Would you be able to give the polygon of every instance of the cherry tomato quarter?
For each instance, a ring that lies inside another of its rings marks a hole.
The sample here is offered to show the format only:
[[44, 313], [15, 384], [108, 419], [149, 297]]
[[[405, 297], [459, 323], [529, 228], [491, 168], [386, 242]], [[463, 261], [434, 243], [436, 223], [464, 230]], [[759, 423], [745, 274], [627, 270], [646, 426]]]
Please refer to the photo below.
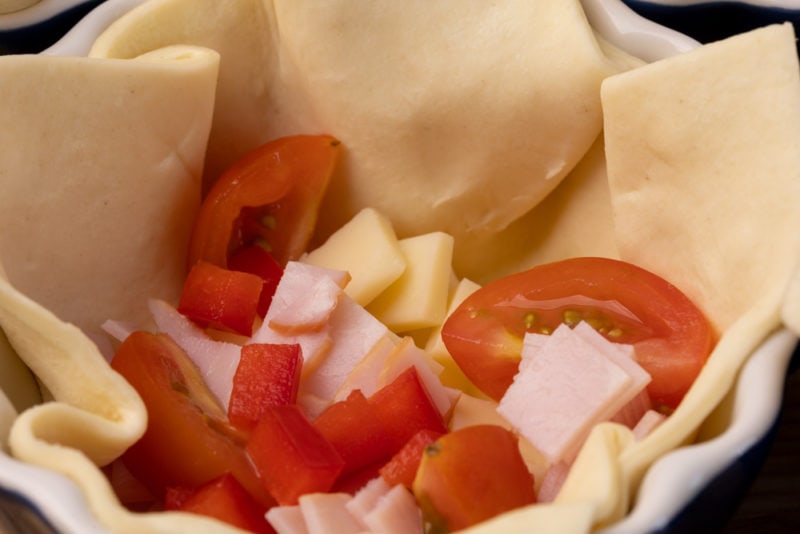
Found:
[[340, 143], [328, 135], [296, 135], [277, 139], [258, 147], [230, 166], [211, 187], [199, 209], [189, 246], [188, 259], [189, 268], [201, 259], [227, 269], [228, 256], [254, 244], [262, 245], [282, 266], [289, 260], [298, 258], [307, 245], [316, 223], [319, 206], [333, 171], [338, 156]]

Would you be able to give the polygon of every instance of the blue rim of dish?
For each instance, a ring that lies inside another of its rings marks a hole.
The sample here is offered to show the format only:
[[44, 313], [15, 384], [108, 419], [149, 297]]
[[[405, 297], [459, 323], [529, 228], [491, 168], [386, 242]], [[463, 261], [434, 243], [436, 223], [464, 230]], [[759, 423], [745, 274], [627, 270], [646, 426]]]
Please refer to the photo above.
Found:
[[[783, 401], [780, 408], [766, 433], [757, 441], [744, 451], [706, 484], [664, 527], [654, 530], [649, 534], [693, 534], [699, 532], [722, 532], [735, 514], [763, 468], [781, 425], [784, 406]], [[800, 342], [798, 342], [791, 357], [784, 382], [784, 397], [788, 378], [800, 368]]]
[[87, 0], [64, 10], [48, 18], [29, 25], [5, 29], [0, 29], [0, 55], [38, 53], [55, 43], [59, 39], [90, 11], [105, 1], [103, 0]]
[[643, 0], [623, 0], [633, 11], [652, 21], [685, 34], [702, 43], [713, 42], [737, 34], [775, 23], [790, 22], [794, 25], [796, 33], [800, 34], [800, 6], [796, 9], [780, 7], [768, 7], [733, 1], [712, 1], [678, 5], [671, 5]]

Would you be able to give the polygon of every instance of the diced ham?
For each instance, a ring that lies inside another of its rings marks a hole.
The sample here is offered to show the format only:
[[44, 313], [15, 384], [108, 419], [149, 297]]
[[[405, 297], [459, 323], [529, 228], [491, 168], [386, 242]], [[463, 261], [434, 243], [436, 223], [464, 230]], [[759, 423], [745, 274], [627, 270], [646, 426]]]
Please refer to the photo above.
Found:
[[303, 376], [311, 373], [319, 364], [330, 350], [333, 342], [331, 336], [330, 329], [327, 325], [318, 331], [293, 334], [287, 334], [276, 331], [269, 327], [265, 321], [248, 342], [249, 343], [299, 344], [303, 355]]
[[122, 342], [133, 332], [140, 329], [135, 325], [131, 323], [113, 320], [106, 320], [101, 326], [102, 330], [106, 332], [110, 336], [118, 341]]
[[547, 469], [541, 482], [539, 490], [537, 494], [537, 502], [544, 503], [552, 502], [555, 499], [569, 472], [571, 465], [562, 461], [552, 465]]
[[149, 303], [149, 309], [159, 330], [168, 335], [183, 349], [199, 369], [207, 385], [227, 413], [231, 393], [233, 385], [233, 378], [240, 359], [241, 346], [233, 343], [214, 340], [207, 336], [205, 332], [188, 318], [182, 315], [172, 306], [163, 300], [151, 299]]
[[652, 409], [652, 403], [649, 394], [646, 389], [642, 389], [639, 393], [619, 410], [610, 420], [610, 421], [624, 425], [632, 429], [638, 423], [648, 410]]
[[367, 397], [371, 396], [378, 389], [380, 377], [389, 356], [395, 348], [398, 342], [398, 337], [388, 330], [385, 335], [379, 340], [350, 372], [335, 396], [334, 401], [344, 400], [352, 391], [358, 389]]
[[332, 401], [350, 373], [378, 342], [387, 335], [388, 329], [361, 306], [346, 295], [342, 295], [337, 306], [331, 316], [328, 325], [328, 331], [332, 341], [329, 350], [318, 364], [308, 373], [304, 373], [300, 388], [301, 394], [310, 394], [325, 400]]
[[273, 506], [266, 514], [267, 520], [278, 534], [344, 534], [367, 533], [394, 534], [414, 534], [423, 532], [422, 514], [412, 494], [401, 485], [390, 486], [380, 477], [371, 480], [354, 495], [340, 492], [334, 493], [312, 493], [301, 496], [298, 501], [298, 505]]
[[643, 391], [653, 378], [636, 362], [634, 349], [632, 345], [610, 342], [586, 322], [581, 321], [574, 327], [573, 331], [598, 350], [602, 351], [609, 359], [621, 367], [632, 379], [631, 387], [618, 399], [619, 407], [612, 413], [616, 413]]
[[517, 375], [498, 405], [498, 412], [506, 418], [512, 426], [542, 452], [551, 464], [571, 460], [594, 424], [610, 418], [621, 407], [619, 398], [627, 395], [634, 382], [629, 373], [567, 326], [561, 324], [535, 353]]
[[299, 498], [299, 505], [307, 530], [309, 534], [356, 534], [364, 531], [362, 524], [346, 509], [346, 503], [353, 497], [348, 493], [312, 493], [304, 495]]
[[411, 493], [403, 485], [395, 485], [381, 498], [370, 512], [363, 516], [361, 520], [372, 533], [391, 534], [422, 534], [423, 528], [422, 513]]
[[402, 339], [389, 356], [379, 379], [379, 388], [390, 383], [405, 370], [412, 366], [416, 368], [418, 374], [438, 411], [444, 416], [449, 412], [457, 395], [454, 394], [442, 384], [438, 377], [443, 368], [438, 362], [434, 361], [426, 351], [417, 347], [411, 337], [406, 336]]
[[632, 432], [636, 440], [640, 440], [648, 435], [666, 419], [666, 415], [651, 409], [646, 412], [632, 429]]
[[391, 488], [382, 477], [378, 476], [370, 481], [363, 487], [346, 503], [346, 507], [354, 517], [361, 518], [368, 514], [377, 504], [382, 497], [388, 493]]
[[309, 534], [302, 512], [299, 505], [274, 506], [266, 512], [266, 518], [269, 523], [277, 534]]
[[327, 269], [291, 260], [286, 266], [274, 294], [264, 322], [272, 329], [278, 332], [290, 335], [318, 331], [325, 325], [336, 306], [350, 277], [346, 271]]

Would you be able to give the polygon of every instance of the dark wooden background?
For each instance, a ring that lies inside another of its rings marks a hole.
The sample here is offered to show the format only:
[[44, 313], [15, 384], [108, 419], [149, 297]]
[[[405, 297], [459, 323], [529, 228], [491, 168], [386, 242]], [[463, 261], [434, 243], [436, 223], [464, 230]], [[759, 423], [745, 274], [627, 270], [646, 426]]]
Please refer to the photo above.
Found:
[[726, 528], [723, 534], [777, 534], [800, 533], [800, 371], [796, 370], [787, 379], [783, 410], [779, 419], [779, 424], [775, 438], [762, 469]]

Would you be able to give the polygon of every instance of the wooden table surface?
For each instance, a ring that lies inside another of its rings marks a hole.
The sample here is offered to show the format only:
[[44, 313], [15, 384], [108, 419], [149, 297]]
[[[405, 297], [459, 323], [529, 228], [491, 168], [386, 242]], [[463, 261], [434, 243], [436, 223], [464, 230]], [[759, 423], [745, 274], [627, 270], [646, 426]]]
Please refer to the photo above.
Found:
[[787, 380], [783, 411], [780, 417], [778, 429], [775, 438], [763, 467], [746, 496], [725, 530], [723, 534], [779, 534], [800, 533], [800, 370], [795, 370]]

